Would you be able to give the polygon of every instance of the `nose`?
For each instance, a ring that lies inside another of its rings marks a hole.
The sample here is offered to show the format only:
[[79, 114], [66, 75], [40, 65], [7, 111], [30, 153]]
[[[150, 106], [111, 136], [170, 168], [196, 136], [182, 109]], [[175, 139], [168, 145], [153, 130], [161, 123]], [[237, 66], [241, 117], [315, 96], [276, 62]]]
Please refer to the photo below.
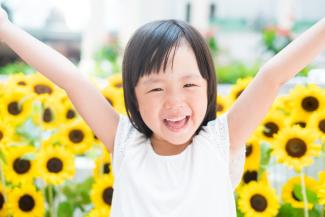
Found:
[[182, 109], [184, 108], [185, 104], [184, 98], [181, 93], [173, 92], [169, 92], [166, 96], [165, 98], [164, 107], [167, 110], [171, 110], [175, 112], [177, 112]]

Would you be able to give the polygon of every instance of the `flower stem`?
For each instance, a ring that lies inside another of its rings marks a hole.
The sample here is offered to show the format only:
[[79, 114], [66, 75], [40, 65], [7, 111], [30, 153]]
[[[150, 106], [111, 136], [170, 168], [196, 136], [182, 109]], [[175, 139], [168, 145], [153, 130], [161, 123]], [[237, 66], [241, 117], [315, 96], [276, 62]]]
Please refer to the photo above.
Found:
[[2, 177], [0, 177], [2, 185], [3, 191], [3, 195], [6, 202], [7, 200], [6, 195], [7, 197], [6, 192], [5, 179], [3, 167], [2, 161], [0, 158], [0, 176]]
[[55, 213], [54, 200], [53, 193], [54, 187], [51, 185], [49, 185], [49, 201], [50, 211], [50, 215], [51, 217], [55, 217]]
[[307, 199], [306, 190], [304, 178], [304, 173], [302, 168], [300, 173], [301, 181], [302, 191], [304, 206], [304, 217], [309, 217], [308, 208], [308, 203]]

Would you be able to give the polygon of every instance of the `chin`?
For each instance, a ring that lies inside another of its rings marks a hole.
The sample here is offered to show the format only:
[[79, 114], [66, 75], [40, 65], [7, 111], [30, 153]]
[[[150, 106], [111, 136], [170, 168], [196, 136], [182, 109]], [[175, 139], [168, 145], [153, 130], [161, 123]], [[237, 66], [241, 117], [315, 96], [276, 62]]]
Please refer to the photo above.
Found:
[[184, 145], [186, 143], [190, 143], [193, 137], [193, 134], [192, 136], [178, 137], [169, 138], [167, 139], [166, 137], [166, 140], [170, 143], [174, 145]]

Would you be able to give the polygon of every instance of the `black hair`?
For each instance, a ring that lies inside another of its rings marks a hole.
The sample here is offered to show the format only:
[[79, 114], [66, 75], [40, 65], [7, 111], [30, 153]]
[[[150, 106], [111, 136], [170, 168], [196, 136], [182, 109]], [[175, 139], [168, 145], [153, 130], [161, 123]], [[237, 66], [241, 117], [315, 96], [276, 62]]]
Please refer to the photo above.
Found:
[[201, 75], [207, 82], [207, 110], [204, 118], [196, 133], [198, 133], [202, 126], [206, 125], [209, 121], [216, 118], [216, 78], [214, 64], [208, 47], [204, 39], [199, 32], [190, 25], [185, 22], [176, 20], [162, 20], [148, 23], [139, 28], [130, 39], [125, 49], [122, 67], [123, 86], [124, 92], [124, 98], [127, 114], [133, 126], [139, 131], [151, 138], [152, 132], [144, 122], [138, 109], [138, 103], [135, 94], [135, 88], [139, 79], [143, 76], [159, 72], [162, 66], [165, 72], [171, 51], [174, 49], [172, 61], [174, 59], [175, 51], [181, 41], [185, 40], [192, 49], [195, 55], [199, 70]]

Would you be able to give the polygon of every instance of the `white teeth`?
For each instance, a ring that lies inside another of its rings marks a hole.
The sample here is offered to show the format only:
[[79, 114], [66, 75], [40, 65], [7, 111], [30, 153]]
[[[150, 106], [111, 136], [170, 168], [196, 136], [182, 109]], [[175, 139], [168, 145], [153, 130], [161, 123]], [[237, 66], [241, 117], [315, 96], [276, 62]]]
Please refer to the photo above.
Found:
[[172, 119], [165, 119], [168, 121], [173, 121], [174, 122], [182, 120], [187, 117], [185, 116], [181, 117]]

